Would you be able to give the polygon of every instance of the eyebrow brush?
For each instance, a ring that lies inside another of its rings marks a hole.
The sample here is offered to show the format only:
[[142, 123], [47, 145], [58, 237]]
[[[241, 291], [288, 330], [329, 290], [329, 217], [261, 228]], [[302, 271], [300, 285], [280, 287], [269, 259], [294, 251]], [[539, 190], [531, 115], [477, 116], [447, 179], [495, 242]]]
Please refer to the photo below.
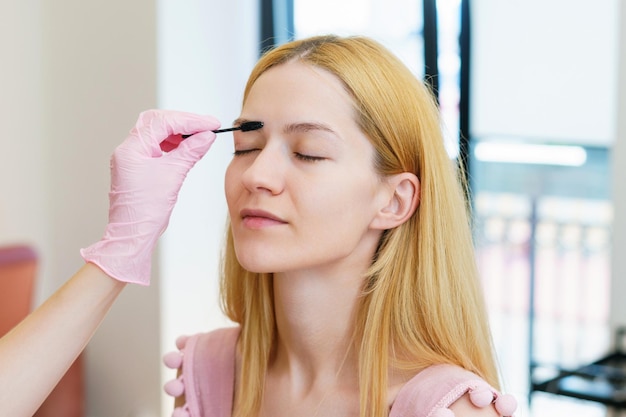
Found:
[[[214, 133], [220, 133], [239, 130], [243, 132], [257, 130], [263, 127], [263, 122], [257, 121], [246, 121], [235, 127], [213, 130]], [[182, 135], [182, 138], [185, 139], [191, 136], [191, 134], [187, 135]]]

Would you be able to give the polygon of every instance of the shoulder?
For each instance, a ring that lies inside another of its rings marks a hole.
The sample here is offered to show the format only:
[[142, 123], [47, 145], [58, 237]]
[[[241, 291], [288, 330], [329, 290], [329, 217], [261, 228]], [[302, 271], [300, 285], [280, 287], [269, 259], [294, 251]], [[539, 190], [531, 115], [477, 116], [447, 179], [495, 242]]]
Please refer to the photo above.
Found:
[[[234, 355], [235, 349], [239, 334], [239, 327], [229, 327], [214, 330], [209, 332], [199, 333], [189, 336], [181, 336], [176, 340], [177, 354], [184, 359], [184, 364], [187, 365], [187, 371], [195, 371], [198, 365], [206, 365], [212, 362], [219, 362]], [[182, 364], [175, 367], [180, 368]], [[174, 356], [174, 353], [169, 354]]]
[[178, 370], [177, 378], [167, 383], [164, 388], [166, 393], [177, 398], [176, 402], [178, 415], [194, 417], [204, 415], [225, 416], [232, 400], [234, 385], [235, 353], [239, 332], [238, 327], [218, 329], [205, 333], [179, 337], [176, 342], [178, 350], [165, 355], [164, 362], [167, 367]]
[[420, 372], [405, 384], [398, 394], [391, 411], [390, 417], [489, 417], [512, 416], [516, 406], [515, 399], [508, 395], [502, 395], [481, 378], [469, 371], [454, 365], [433, 365]]
[[204, 333], [200, 333], [190, 336], [182, 336], [176, 340], [177, 348], [186, 353], [192, 353], [196, 354], [209, 353], [209, 357], [214, 357], [218, 355], [232, 352], [236, 345], [239, 334], [239, 327], [227, 327], [218, 329]]

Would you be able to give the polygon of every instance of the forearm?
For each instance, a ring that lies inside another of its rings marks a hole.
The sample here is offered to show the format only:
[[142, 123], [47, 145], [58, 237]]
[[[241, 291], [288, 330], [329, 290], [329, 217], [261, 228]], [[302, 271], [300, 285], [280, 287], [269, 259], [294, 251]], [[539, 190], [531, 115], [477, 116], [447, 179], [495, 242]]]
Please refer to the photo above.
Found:
[[14, 416], [19, 417], [32, 415], [87, 344], [117, 297], [126, 284], [110, 278], [96, 266], [88, 263], [84, 266], [43, 304], [11, 331], [0, 340], [0, 415]]

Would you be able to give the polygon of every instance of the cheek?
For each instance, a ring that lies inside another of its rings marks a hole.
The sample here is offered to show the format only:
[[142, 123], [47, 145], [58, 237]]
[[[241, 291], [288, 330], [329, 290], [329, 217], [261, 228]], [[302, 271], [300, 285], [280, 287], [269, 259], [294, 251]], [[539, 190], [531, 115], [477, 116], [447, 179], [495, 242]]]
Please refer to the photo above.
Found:
[[363, 177], [359, 178], [349, 178], [337, 176], [337, 179], [320, 188], [320, 192], [315, 195], [308, 196], [307, 200], [311, 203], [313, 207], [317, 207], [319, 215], [323, 212], [340, 221], [350, 221], [353, 217], [360, 216], [370, 217], [376, 211], [376, 193], [371, 181]]

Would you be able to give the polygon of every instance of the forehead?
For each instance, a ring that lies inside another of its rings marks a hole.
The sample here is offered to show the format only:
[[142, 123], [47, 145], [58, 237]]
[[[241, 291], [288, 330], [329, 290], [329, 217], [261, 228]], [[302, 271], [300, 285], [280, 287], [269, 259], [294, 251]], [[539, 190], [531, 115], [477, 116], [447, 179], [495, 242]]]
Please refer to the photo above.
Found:
[[266, 71], [254, 82], [244, 103], [242, 111], [242, 117], [284, 117], [288, 116], [297, 117], [319, 117], [339, 120], [343, 118], [354, 120], [354, 107], [352, 98], [338, 77], [324, 69], [298, 61], [293, 61], [270, 68]]

